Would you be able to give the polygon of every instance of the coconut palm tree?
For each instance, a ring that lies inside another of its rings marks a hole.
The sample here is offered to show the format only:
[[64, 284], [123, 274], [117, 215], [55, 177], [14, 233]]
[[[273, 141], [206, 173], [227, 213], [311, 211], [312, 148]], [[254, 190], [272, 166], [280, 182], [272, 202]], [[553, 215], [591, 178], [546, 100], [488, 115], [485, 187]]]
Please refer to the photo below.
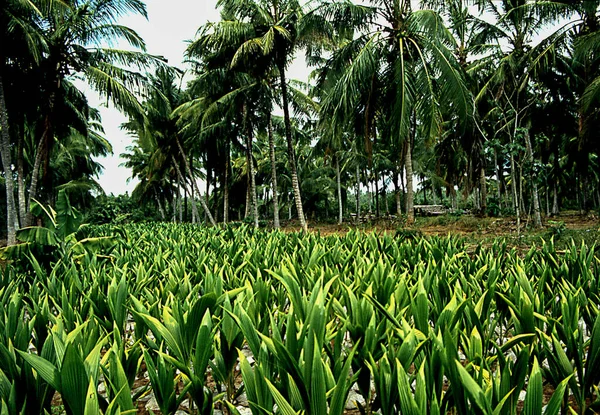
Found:
[[[439, 15], [431, 10], [413, 10], [410, 1], [406, 0], [391, 3], [380, 0], [372, 0], [368, 6], [333, 2], [322, 7], [325, 16], [333, 15], [345, 6], [347, 10], [342, 16], [356, 16], [357, 36], [334, 54], [333, 60], [339, 60], [346, 63], [344, 72], [336, 86], [323, 105], [334, 112], [352, 113], [360, 102], [365, 102], [365, 114], [390, 114], [390, 132], [396, 140], [404, 143], [407, 186], [407, 214], [409, 223], [414, 222], [414, 206], [412, 152], [417, 138], [437, 137], [442, 131], [442, 114], [439, 108], [445, 105], [453, 107], [458, 117], [464, 120], [472, 114], [472, 102], [457, 62], [450, 48], [453, 39], [445, 28]], [[378, 100], [364, 99], [376, 95], [386, 98]], [[371, 134], [375, 126], [365, 128], [366, 134]], [[380, 93], [375, 94], [375, 87], [383, 88]], [[381, 110], [384, 102], [387, 110]]]
[[[485, 21], [479, 18], [476, 25], [479, 32], [479, 42], [483, 44], [494, 44], [494, 50], [487, 49], [493, 61], [495, 69], [482, 88], [478, 96], [478, 100], [488, 93], [497, 100], [506, 122], [501, 128], [507, 132], [512, 148], [522, 146], [524, 150], [521, 165], [525, 164], [530, 174], [533, 205], [534, 225], [542, 226], [538, 181], [535, 165], [539, 163], [539, 155], [530, 134], [532, 124], [531, 109], [536, 97], [532, 89], [537, 75], [547, 69], [554, 58], [558, 43], [568, 33], [569, 25], [564, 25], [541, 40], [534, 39], [544, 28], [555, 23], [568, 12], [567, 7], [557, 2], [526, 0], [506, 0], [499, 2], [488, 0], [476, 0], [476, 4], [488, 17]], [[518, 222], [523, 201], [516, 187], [522, 182], [517, 177], [518, 154], [512, 152], [510, 157], [514, 204]]]
[[[34, 62], [40, 58], [40, 50], [43, 45], [41, 39], [37, 36], [39, 27], [35, 25], [34, 17], [39, 12], [33, 3], [28, 1], [5, 0], [0, 5], [0, 36], [2, 40], [0, 47], [0, 150], [5, 180], [7, 207], [7, 241], [8, 245], [16, 244], [16, 231], [19, 225], [14, 193], [14, 173], [12, 169], [11, 145], [9, 117], [9, 113], [5, 91], [5, 83], [9, 68], [9, 62], [22, 61]], [[20, 68], [21, 73], [26, 65]]]
[[589, 161], [589, 154], [600, 154], [600, 146], [596, 137], [596, 133], [600, 125], [600, 58], [600, 1], [596, 0], [589, 1], [577, 0], [565, 2], [570, 14], [567, 26], [572, 25], [572, 29], [568, 33], [567, 41], [570, 41], [572, 52], [572, 58], [571, 62], [574, 76], [569, 77], [570, 81], [574, 87], [574, 91], [579, 99], [578, 108], [578, 140], [577, 151], [572, 154], [577, 166], [577, 172], [581, 179], [581, 193], [583, 201], [582, 208], [586, 211], [588, 207], [586, 203], [589, 190], [594, 187], [588, 185], [588, 180], [596, 181], [597, 189], [600, 189], [600, 184], [595, 177], [595, 172]]
[[[198, 197], [210, 223], [214, 226], [216, 223], [206, 202], [197, 188], [192, 170], [188, 160], [189, 151], [184, 150], [183, 137], [177, 125], [177, 117], [173, 114], [175, 110], [184, 100], [184, 95], [175, 84], [176, 79], [174, 71], [159, 68], [155, 75], [151, 77], [151, 88], [149, 97], [143, 104], [145, 111], [142, 124], [135, 117], [123, 126], [136, 135], [143, 148], [152, 149], [155, 158], [174, 170], [178, 182], [186, 188], [191, 182], [191, 187]], [[191, 197], [191, 203], [194, 217], [199, 218], [195, 198]], [[187, 181], [182, 172], [180, 165], [184, 165]]]
[[[50, 186], [48, 173], [49, 157], [54, 141], [56, 126], [61, 114], [58, 110], [59, 102], [62, 97], [64, 84], [70, 76], [80, 76], [90, 86], [113, 103], [119, 109], [136, 116], [140, 116], [144, 113], [135, 94], [144, 92], [146, 85], [146, 78], [134, 69], [145, 68], [152, 64], [162, 65], [161, 60], [146, 53], [144, 41], [135, 31], [117, 23], [120, 17], [130, 13], [138, 14], [147, 17], [145, 4], [140, 0], [74, 0], [69, 2], [55, 1], [40, 1], [38, 7], [40, 14], [37, 18], [40, 36], [43, 40], [44, 52], [39, 64], [43, 81], [41, 85], [41, 93], [44, 104], [41, 109], [42, 127], [36, 146], [35, 158], [32, 170], [29, 197], [30, 201], [38, 195], [40, 171], [42, 171], [46, 186]], [[106, 43], [113, 44], [121, 39], [138, 51], [122, 50], [106, 47]]]
[[316, 28], [306, 20], [301, 2], [294, 0], [275, 1], [239, 0], [219, 0], [216, 6], [221, 7], [224, 20], [212, 26], [214, 33], [212, 40], [218, 48], [228, 45], [238, 45], [231, 62], [232, 68], [243, 62], [247, 62], [266, 57], [269, 68], [277, 70], [282, 108], [284, 117], [289, 169], [291, 174], [294, 198], [299, 220], [303, 229], [308, 230], [303, 209], [294, 148], [294, 142], [290, 111], [290, 94], [287, 75], [287, 68], [294, 58], [297, 50], [311, 41], [310, 33]]

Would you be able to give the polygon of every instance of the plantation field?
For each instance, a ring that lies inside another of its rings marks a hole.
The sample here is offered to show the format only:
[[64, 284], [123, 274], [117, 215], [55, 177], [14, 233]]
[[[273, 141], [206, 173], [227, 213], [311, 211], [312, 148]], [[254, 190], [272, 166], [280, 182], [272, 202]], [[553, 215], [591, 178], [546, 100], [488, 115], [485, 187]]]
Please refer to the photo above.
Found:
[[258, 231], [246, 227], [222, 229], [157, 223], [141, 225], [88, 228], [86, 237], [113, 236], [93, 252], [68, 239], [56, 250], [5, 266], [0, 277], [0, 397], [2, 414], [32, 413], [103, 414], [136, 413], [314, 414], [376, 413], [383, 414], [515, 414], [589, 413], [600, 407], [597, 402], [600, 379], [600, 254], [593, 246], [573, 245], [558, 254], [552, 240], [518, 251], [499, 239], [482, 246], [454, 237], [423, 237], [408, 233], [367, 234], [355, 231], [329, 235]]

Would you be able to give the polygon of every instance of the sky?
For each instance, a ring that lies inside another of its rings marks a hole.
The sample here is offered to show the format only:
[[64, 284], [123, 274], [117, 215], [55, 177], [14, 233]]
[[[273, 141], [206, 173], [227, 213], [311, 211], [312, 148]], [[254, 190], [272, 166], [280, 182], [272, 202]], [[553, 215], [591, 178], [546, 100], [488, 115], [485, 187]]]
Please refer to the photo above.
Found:
[[[128, 16], [122, 19], [121, 23], [137, 31], [146, 42], [147, 48], [149, 53], [163, 56], [168, 59], [169, 64], [185, 70], [183, 63], [184, 54], [188, 41], [193, 39], [199, 27], [209, 21], [217, 21], [220, 15], [216, 9], [216, 0], [147, 0], [148, 20], [138, 16]], [[88, 89], [86, 93], [90, 104], [100, 110], [106, 137], [110, 142], [113, 148], [113, 155], [96, 159], [104, 166], [104, 171], [98, 180], [107, 194], [119, 195], [127, 192], [131, 193], [138, 182], [134, 180], [127, 181], [131, 175], [131, 170], [118, 166], [125, 161], [118, 156], [126, 151], [126, 147], [132, 144], [133, 138], [119, 128], [122, 123], [126, 122], [127, 118], [111, 106], [107, 106], [105, 100], [101, 100], [98, 95]], [[297, 59], [295, 63], [290, 67], [289, 74], [291, 78], [306, 80], [308, 73], [303, 59]]]

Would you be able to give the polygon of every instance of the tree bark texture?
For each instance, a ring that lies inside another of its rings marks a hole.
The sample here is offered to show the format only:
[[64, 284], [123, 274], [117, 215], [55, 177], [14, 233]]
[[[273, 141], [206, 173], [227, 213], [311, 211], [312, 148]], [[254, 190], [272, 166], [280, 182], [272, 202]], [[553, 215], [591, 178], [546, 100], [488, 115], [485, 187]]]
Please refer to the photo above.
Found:
[[216, 223], [205, 201], [202, 196], [202, 193], [198, 190], [196, 182], [193, 177], [189, 163], [186, 155], [184, 151], [178, 138], [176, 138], [176, 142], [179, 150], [184, 162], [188, 177], [189, 177], [192, 184], [194, 190], [198, 196], [202, 206], [210, 223], [214, 226], [216, 226]]
[[3, 80], [0, 72], [0, 146], [1, 158], [4, 170], [5, 178], [7, 209], [7, 242], [8, 246], [16, 244], [16, 231], [19, 226], [18, 222], [14, 191], [14, 182], [12, 170], [12, 165], [10, 147], [10, 140], [8, 116], [4, 92]]
[[250, 198], [252, 214], [254, 221], [254, 227], [259, 228], [258, 205], [256, 187], [256, 182], [254, 164], [253, 155], [252, 140], [253, 142], [252, 133], [252, 128], [250, 123], [248, 117], [247, 109], [245, 109], [246, 125], [246, 137], [247, 157], [248, 169], [250, 177]]
[[279, 207], [278, 198], [277, 175], [275, 153], [275, 146], [273, 133], [272, 118], [271, 114], [269, 111], [268, 120], [268, 129], [269, 147], [269, 151], [271, 166], [271, 180], [273, 199], [272, 201], [273, 205], [273, 210], [274, 228], [278, 229], [280, 228]]
[[282, 94], [282, 99], [287, 146], [288, 156], [288, 160], [290, 168], [292, 184], [297, 212], [301, 227], [306, 232], [308, 229], [303, 210], [300, 187], [297, 171], [295, 152], [292, 137], [292, 132], [289, 109], [288, 94], [285, 71], [285, 64], [282, 62], [279, 66], [281, 90]]
[[414, 202], [413, 179], [412, 152], [412, 136], [408, 141], [406, 145], [405, 167], [406, 169], [406, 190], [407, 198], [406, 202], [407, 220], [407, 224], [412, 225], [414, 222]]
[[338, 200], [338, 223], [340, 226], [343, 222], [343, 204], [342, 200], [341, 181], [341, 175], [339, 161], [339, 157], [336, 153], [335, 157], [336, 173], [337, 196]]

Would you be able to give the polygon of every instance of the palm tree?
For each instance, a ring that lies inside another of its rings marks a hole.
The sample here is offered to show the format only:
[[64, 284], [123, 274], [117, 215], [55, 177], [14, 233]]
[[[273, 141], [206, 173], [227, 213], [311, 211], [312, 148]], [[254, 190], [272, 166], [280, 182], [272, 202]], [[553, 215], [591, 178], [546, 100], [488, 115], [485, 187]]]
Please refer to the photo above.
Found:
[[[391, 3], [380, 0], [372, 0], [369, 6], [360, 6], [349, 3], [341, 4], [334, 2], [323, 8], [326, 15], [330, 15], [343, 6], [349, 9], [343, 16], [356, 16], [356, 26], [360, 31], [356, 38], [335, 53], [333, 59], [346, 62], [346, 68], [342, 77], [324, 103], [324, 107], [350, 115], [361, 101], [366, 103], [365, 111], [367, 123], [369, 119], [368, 113], [386, 115], [380, 105], [384, 100], [364, 100], [365, 96], [374, 96], [374, 87], [379, 85], [384, 89], [378, 95], [385, 96], [386, 106], [390, 108], [390, 133], [396, 140], [404, 143], [404, 156], [407, 185], [407, 212], [409, 224], [414, 222], [414, 206], [412, 153], [417, 137], [434, 137], [439, 135], [442, 129], [442, 115], [439, 108], [445, 105], [453, 106], [460, 119], [470, 117], [472, 104], [457, 62], [450, 49], [451, 37], [445, 28], [439, 15], [430, 9], [413, 11], [410, 0]], [[367, 127], [364, 134], [370, 134], [375, 126]]]
[[[600, 95], [600, 61], [598, 57], [600, 49], [600, 1], [596, 0], [589, 1], [578, 0], [565, 2], [571, 13], [569, 22], [573, 27], [568, 33], [572, 49], [572, 66], [574, 74], [570, 78], [578, 98], [580, 98], [578, 109], [578, 150], [572, 156], [578, 167], [578, 172], [581, 178], [581, 194], [583, 198], [582, 210], [587, 210], [586, 202], [588, 191], [593, 186], [587, 186], [588, 176], [594, 180], [594, 171], [589, 162], [589, 154], [600, 154], [600, 146], [596, 137], [596, 132], [600, 124], [600, 108], [598, 99]], [[596, 184], [600, 190], [600, 183]]]
[[[479, 19], [472, 14], [472, 0], [453, 0], [449, 1], [433, 0], [423, 1], [425, 5], [433, 7], [440, 11], [448, 23], [448, 28], [453, 36], [453, 50], [469, 89], [473, 95], [477, 95], [480, 89], [477, 76], [481, 74], [481, 67], [489, 64], [490, 60], [489, 50], [494, 48], [481, 42]], [[445, 137], [456, 141], [466, 153], [467, 161], [466, 172], [469, 178], [469, 183], [476, 183], [478, 191], [476, 199], [480, 212], [485, 213], [486, 209], [487, 187], [484, 148], [486, 138], [481, 127], [480, 105], [475, 107], [474, 116], [463, 120], [451, 117], [453, 109], [449, 109], [450, 114], [447, 118], [454, 125], [447, 130], [455, 137]]]
[[[30, 201], [38, 195], [40, 171], [43, 166], [44, 180], [48, 186], [49, 153], [54, 142], [55, 130], [60, 114], [57, 108], [67, 76], [79, 75], [94, 89], [111, 101], [119, 109], [125, 111], [132, 115], [141, 116], [143, 112], [134, 92], [143, 92], [146, 85], [146, 78], [135, 70], [127, 69], [119, 65], [140, 69], [153, 64], [162, 64], [161, 60], [146, 53], [144, 42], [134, 30], [116, 23], [122, 15], [133, 13], [147, 17], [145, 4], [140, 0], [76, 0], [69, 2], [39, 2], [39, 36], [43, 39], [44, 53], [40, 65], [43, 80], [41, 93], [45, 102], [41, 110], [42, 118], [42, 131], [37, 143], [29, 193]], [[106, 40], [111, 43], [117, 40], [124, 40], [139, 51], [128, 51], [105, 47]]]
[[[145, 148], [152, 148], [158, 159], [174, 170], [178, 182], [187, 189], [188, 179], [194, 191], [198, 197], [211, 224], [216, 224], [206, 202], [197, 188], [188, 159], [188, 153], [182, 144], [182, 137], [177, 124], [177, 118], [173, 114], [175, 110], [183, 101], [183, 94], [175, 85], [175, 71], [158, 68], [155, 76], [151, 77], [152, 85], [150, 95], [143, 105], [145, 112], [142, 123], [138, 122], [135, 118], [123, 126], [134, 133], [138, 138], [141, 145]], [[198, 218], [198, 213], [195, 198], [191, 197], [191, 201], [194, 217]], [[185, 169], [187, 181], [184, 177], [180, 166], [183, 162]]]
[[290, 112], [290, 92], [286, 72], [288, 66], [293, 59], [297, 50], [309, 41], [309, 35], [315, 27], [307, 23], [302, 6], [298, 0], [270, 0], [266, 1], [250, 0], [219, 0], [217, 6], [222, 8], [223, 14], [228, 20], [224, 20], [213, 27], [217, 35], [213, 39], [220, 47], [224, 45], [239, 45], [231, 62], [233, 67], [244, 61], [248, 62], [258, 57], [266, 57], [270, 66], [278, 72], [281, 101], [281, 106], [284, 116], [286, 141], [287, 145], [289, 169], [291, 174], [295, 204], [301, 226], [306, 232], [307, 226], [303, 209], [294, 148], [294, 143]]
[[5, 78], [9, 65], [8, 61], [23, 60], [36, 61], [39, 57], [40, 40], [36, 35], [36, 28], [33, 20], [34, 16], [38, 11], [30, 1], [22, 1], [6, 0], [0, 6], [0, 36], [2, 40], [0, 47], [0, 147], [1, 159], [4, 170], [7, 206], [7, 241], [8, 245], [16, 244], [16, 230], [19, 226], [14, 193], [14, 175], [12, 168], [10, 128], [7, 101], [5, 91]]
[[142, 142], [136, 138], [132, 144], [126, 148], [127, 152], [119, 155], [126, 161], [121, 165], [128, 168], [132, 171], [132, 178], [137, 178], [139, 181], [132, 193], [132, 197], [138, 202], [146, 202], [153, 201], [156, 205], [163, 221], [167, 219], [167, 214], [164, 208], [169, 206], [168, 200], [172, 198], [174, 194], [174, 190], [170, 178], [170, 172], [166, 165], [166, 157], [161, 153], [157, 147], [153, 147], [155, 143]]
[[[538, 181], [535, 166], [538, 159], [531, 137], [530, 129], [533, 121], [530, 111], [535, 99], [532, 89], [533, 82], [538, 74], [546, 69], [556, 50], [556, 43], [568, 30], [568, 26], [561, 27], [555, 32], [536, 43], [533, 37], [545, 27], [554, 23], [567, 10], [557, 2], [549, 2], [525, 0], [507, 0], [500, 2], [488, 0], [478, 0], [474, 2], [493, 19], [493, 23], [479, 19], [477, 23], [481, 44], [496, 44], [490, 55], [494, 62], [495, 69], [479, 93], [478, 100], [487, 93], [499, 100], [500, 108], [506, 121], [501, 128], [506, 131], [512, 146], [523, 145], [525, 149], [523, 162], [530, 167], [533, 203], [534, 222], [536, 226], [542, 226]], [[518, 222], [523, 202], [515, 186], [522, 181], [517, 180], [516, 157], [511, 153], [511, 172], [513, 184], [513, 199]]]

